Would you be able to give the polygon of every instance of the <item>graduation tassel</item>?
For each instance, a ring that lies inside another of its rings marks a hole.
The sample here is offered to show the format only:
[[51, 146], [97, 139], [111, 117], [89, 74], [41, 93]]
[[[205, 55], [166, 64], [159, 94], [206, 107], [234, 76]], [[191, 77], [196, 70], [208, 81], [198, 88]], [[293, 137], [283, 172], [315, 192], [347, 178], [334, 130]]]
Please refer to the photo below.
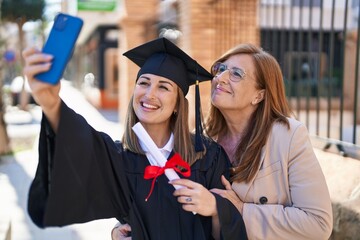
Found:
[[195, 150], [196, 152], [200, 152], [204, 150], [202, 139], [202, 137], [201, 137], [203, 129], [202, 130], [201, 115], [201, 106], [200, 97], [199, 82], [200, 81], [196, 80], [195, 89], [195, 131]]

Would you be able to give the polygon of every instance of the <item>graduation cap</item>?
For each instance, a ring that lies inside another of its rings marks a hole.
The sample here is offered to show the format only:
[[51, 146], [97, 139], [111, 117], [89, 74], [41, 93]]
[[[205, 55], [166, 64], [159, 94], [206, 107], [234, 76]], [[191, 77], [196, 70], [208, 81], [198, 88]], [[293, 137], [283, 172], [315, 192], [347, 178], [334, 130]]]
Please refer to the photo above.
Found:
[[203, 150], [201, 138], [202, 129], [200, 111], [200, 103], [199, 82], [206, 81], [212, 79], [213, 77], [210, 73], [187, 54], [169, 40], [165, 38], [158, 38], [134, 48], [124, 53], [124, 55], [140, 67], [137, 77], [137, 80], [141, 75], [146, 73], [161, 76], [169, 79], [176, 83], [184, 93], [184, 97], [188, 93], [189, 87], [194, 84], [196, 85], [195, 113], [196, 129], [195, 149], [197, 152]]

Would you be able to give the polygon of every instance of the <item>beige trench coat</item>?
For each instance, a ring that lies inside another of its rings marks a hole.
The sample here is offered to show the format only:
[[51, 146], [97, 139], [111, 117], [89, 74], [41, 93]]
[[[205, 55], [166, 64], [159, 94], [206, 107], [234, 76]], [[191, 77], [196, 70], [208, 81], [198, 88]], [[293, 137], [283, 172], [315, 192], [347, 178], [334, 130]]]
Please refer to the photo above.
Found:
[[246, 227], [249, 239], [277, 239], [313, 239], [315, 240], [328, 239], [331, 233], [333, 224], [332, 209], [328, 188], [321, 168], [313, 150], [306, 127], [301, 123], [293, 119], [289, 119], [290, 125], [290, 130], [283, 124], [275, 123], [272, 128], [268, 141], [262, 150], [260, 168], [254, 180], [247, 184], [234, 182], [232, 185], [233, 189], [244, 202], [243, 213], [243, 217]]

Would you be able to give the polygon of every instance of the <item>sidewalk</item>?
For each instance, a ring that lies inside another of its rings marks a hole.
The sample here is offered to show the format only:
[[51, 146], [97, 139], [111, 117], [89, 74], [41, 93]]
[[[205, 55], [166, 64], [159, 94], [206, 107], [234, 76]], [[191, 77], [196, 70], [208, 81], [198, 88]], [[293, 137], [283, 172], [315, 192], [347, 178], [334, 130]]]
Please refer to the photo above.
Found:
[[[8, 125], [8, 133], [10, 137], [15, 139], [24, 138], [24, 141], [33, 139], [35, 143], [31, 149], [17, 152], [14, 155], [2, 156], [0, 160], [0, 240], [4, 240], [7, 232], [11, 232], [11, 240], [89, 240], [110, 239], [110, 232], [116, 221], [116, 219], [99, 220], [83, 224], [78, 224], [60, 228], [53, 228], [41, 229], [33, 224], [27, 213], [27, 198], [28, 190], [35, 173], [38, 159], [37, 146], [37, 138], [40, 130], [41, 110], [38, 106], [34, 106], [29, 112], [24, 112], [19, 110], [13, 109], [6, 114], [5, 119]], [[117, 119], [117, 113], [114, 111], [108, 111], [100, 112], [87, 102], [87, 101], [79, 91], [71, 87], [68, 82], [63, 81], [60, 94], [65, 103], [67, 104], [77, 112], [84, 116], [91, 125], [98, 130], [108, 133], [114, 139], [120, 139], [122, 132], [122, 127], [116, 122], [112, 119]], [[109, 122], [106, 118], [113, 120]], [[10, 223], [12, 229], [9, 231]]]

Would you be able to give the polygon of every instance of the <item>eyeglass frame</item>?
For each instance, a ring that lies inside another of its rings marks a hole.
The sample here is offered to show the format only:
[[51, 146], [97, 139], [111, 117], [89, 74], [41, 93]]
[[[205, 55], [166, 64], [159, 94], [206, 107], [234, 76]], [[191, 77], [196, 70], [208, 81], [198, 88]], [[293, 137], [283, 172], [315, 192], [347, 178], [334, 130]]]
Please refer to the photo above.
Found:
[[[213, 77], [217, 77], [221, 74], [227, 71], [228, 69], [229, 73], [229, 80], [231, 80], [233, 82], [238, 82], [242, 80], [243, 80], [246, 75], [246, 71], [240, 68], [235, 67], [231, 68], [227, 68], [229, 67], [225, 64], [221, 62], [215, 62], [211, 68], [211, 73], [215, 76]], [[219, 70], [215, 71], [217, 65], [219, 69], [220, 66], [224, 66], [225, 68], [222, 72], [218, 71]], [[242, 71], [241, 76], [237, 76], [233, 73], [237, 71], [236, 70]]]

